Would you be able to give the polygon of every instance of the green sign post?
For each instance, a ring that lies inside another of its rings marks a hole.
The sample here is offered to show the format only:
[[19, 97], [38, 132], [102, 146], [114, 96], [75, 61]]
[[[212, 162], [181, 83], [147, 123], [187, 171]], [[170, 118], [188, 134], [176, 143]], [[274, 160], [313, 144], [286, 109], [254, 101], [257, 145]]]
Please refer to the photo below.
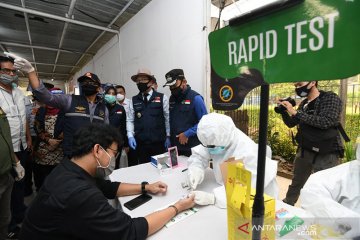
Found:
[[[276, 12], [270, 15], [258, 18], [248, 23], [235, 26], [228, 26], [217, 31], [212, 32], [209, 37], [212, 77], [211, 84], [212, 88], [213, 108], [222, 110], [238, 108], [246, 90], [240, 85], [256, 85], [252, 83], [244, 83], [245, 80], [251, 78], [261, 85], [263, 80], [267, 83], [276, 83], [302, 81], [339, 79], [353, 76], [359, 73], [360, 63], [358, 55], [360, 51], [360, 0], [307, 0], [302, 3], [282, 11]], [[263, 79], [258, 79], [260, 73]]]
[[[264, 205], [263, 198], [265, 168], [266, 142], [268, 111], [269, 84], [275, 83], [340, 79], [356, 75], [360, 72], [360, 61], [358, 57], [360, 50], [360, 0], [307, 0], [295, 5], [299, 0], [290, 0], [279, 4], [280, 8], [287, 4], [291, 7], [278, 11], [274, 11], [274, 5], [262, 10], [239, 18], [234, 24], [213, 32], [209, 36], [211, 67], [211, 94], [213, 108], [217, 110], [233, 110], [240, 107], [247, 93], [256, 87], [261, 86], [260, 121], [256, 193], [253, 209], [253, 226], [263, 224]], [[253, 230], [253, 239], [261, 239], [260, 231]], [[270, 9], [271, 13], [267, 14]]]

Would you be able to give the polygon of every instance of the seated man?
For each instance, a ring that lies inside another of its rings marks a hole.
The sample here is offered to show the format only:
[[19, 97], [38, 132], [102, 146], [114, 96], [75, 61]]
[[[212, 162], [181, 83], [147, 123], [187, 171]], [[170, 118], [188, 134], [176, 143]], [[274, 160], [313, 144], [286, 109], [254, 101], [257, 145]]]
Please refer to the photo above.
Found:
[[[213, 159], [213, 167], [216, 180], [220, 185], [223, 185], [222, 175], [220, 169], [220, 164], [232, 157], [243, 161], [245, 168], [252, 172], [252, 187], [256, 187], [258, 145], [246, 135], [241, 130], [237, 129], [232, 119], [225, 115], [215, 113], [211, 113], [203, 116], [198, 125], [197, 136], [202, 144], [192, 148], [192, 155], [188, 158], [189, 165], [188, 169], [189, 185], [194, 191], [204, 178], [204, 171], [209, 165], [209, 160]], [[277, 162], [271, 159], [271, 152], [268, 148], [266, 162], [266, 170], [264, 186], [264, 192], [269, 195], [277, 198], [278, 189], [276, 180], [277, 166]], [[221, 196], [225, 201], [225, 192], [223, 188], [219, 190], [219, 195], [208, 195], [201, 192], [195, 191], [195, 203], [203, 205], [207, 203], [210, 204]], [[217, 201], [219, 207], [225, 207], [223, 202], [222, 205]]]
[[163, 210], [155, 212], [144, 217], [132, 218], [123, 212], [110, 206], [107, 200], [119, 196], [139, 194], [143, 192], [148, 192], [152, 194], [163, 193], [167, 192], [167, 184], [160, 182], [149, 184], [133, 184], [114, 182], [103, 180], [104, 175], [111, 162], [115, 160], [122, 143], [119, 134], [113, 127], [103, 124], [91, 124], [75, 133], [72, 159], [61, 162], [51, 173], [47, 178], [41, 189], [29, 208], [23, 224], [20, 239], [126, 239], [143, 239], [157, 231], [179, 212], [194, 206], [194, 196], [183, 199]]
[[[333, 229], [338, 231], [348, 237], [360, 236], [360, 156], [357, 156], [357, 159], [331, 168], [314, 173], [309, 178], [301, 191], [300, 198], [301, 207], [310, 212], [317, 218], [330, 221]], [[321, 220], [318, 224], [322, 224]]]

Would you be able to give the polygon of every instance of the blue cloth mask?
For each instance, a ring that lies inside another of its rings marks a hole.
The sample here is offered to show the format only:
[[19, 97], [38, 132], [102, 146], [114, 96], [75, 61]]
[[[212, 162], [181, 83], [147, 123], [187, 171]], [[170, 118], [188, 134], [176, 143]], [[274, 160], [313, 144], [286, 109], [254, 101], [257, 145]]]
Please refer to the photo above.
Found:
[[112, 95], [108, 94], [107, 93], [104, 97], [105, 101], [110, 104], [114, 104], [116, 101], [116, 97]]
[[12, 85], [13, 82], [17, 82], [18, 80], [18, 76], [16, 75], [12, 76], [7, 74], [0, 74], [0, 82], [4, 84], [9, 86]]
[[225, 151], [225, 147], [222, 146], [218, 146], [213, 148], [208, 148], [209, 153], [213, 155], [217, 155], [221, 154]]

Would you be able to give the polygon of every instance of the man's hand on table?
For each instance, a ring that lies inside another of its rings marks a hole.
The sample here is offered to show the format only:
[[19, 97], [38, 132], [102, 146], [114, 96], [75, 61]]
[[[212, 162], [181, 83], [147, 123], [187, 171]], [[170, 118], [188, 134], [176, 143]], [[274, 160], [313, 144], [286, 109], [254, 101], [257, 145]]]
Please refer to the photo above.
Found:
[[195, 204], [195, 195], [193, 194], [189, 194], [189, 196], [180, 200], [173, 205], [178, 209], [179, 213], [183, 211], [193, 207]]
[[145, 187], [146, 191], [152, 194], [163, 193], [165, 193], [167, 190], [167, 186], [168, 188], [167, 184], [164, 183], [160, 181], [150, 184], [147, 184]]

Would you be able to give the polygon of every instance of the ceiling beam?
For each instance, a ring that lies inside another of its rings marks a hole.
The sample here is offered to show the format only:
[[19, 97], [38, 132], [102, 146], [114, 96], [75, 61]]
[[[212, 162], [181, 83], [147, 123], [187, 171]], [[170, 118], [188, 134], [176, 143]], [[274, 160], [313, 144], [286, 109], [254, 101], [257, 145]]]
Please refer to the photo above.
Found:
[[46, 72], [36, 72], [40, 75], [42, 74], [49, 75], [53, 75], [51, 74], [58, 75], [66, 75], [66, 76], [71, 74], [65, 73], [60, 73]]
[[1, 44], [0, 43], [0, 48], [1, 48], [3, 52], [7, 52], [9, 51], [5, 48], [7, 47], [5, 47]]
[[[108, 27], [112, 26], [117, 19], [125, 12], [134, 1], [135, 0], [130, 0], [124, 7], [110, 23], [108, 26]], [[86, 52], [88, 52], [95, 43], [102, 37], [105, 32], [104, 30], [89, 46], [85, 51]], [[75, 64], [77, 66], [81, 60], [84, 56], [84, 53]], [[71, 72], [75, 69], [73, 69], [69, 72]]]
[[[58, 49], [61, 49], [63, 44], [64, 39], [69, 23], [67, 22], [65, 22], [64, 25], [60, 40], [59, 44]], [[71, 0], [71, 1], [67, 15], [67, 17], [71, 17], [73, 13], [74, 8], [76, 3], [76, 0]], [[57, 66], [58, 59], [60, 54], [60, 51], [58, 50], [56, 55], [55, 62], [52, 72], [53, 71], [54, 73]]]
[[[28, 20], [28, 16], [27, 13], [24, 13], [25, 19], [24, 17], [27, 30], [28, 37], [30, 45], [32, 46], [32, 41], [30, 29]], [[33, 59], [35, 62], [34, 66], [37, 73], [36, 59], [35, 58], [34, 50], [31, 46], [31, 50], [33, 58]], [[25, 8], [25, 4], [24, 0], [21, 0], [22, 7]]]
[[110, 28], [88, 23], [59, 16], [42, 12], [30, 9], [24, 7], [20, 7], [9, 4], [4, 3], [0, 3], [0, 7], [1, 7], [13, 10], [36, 15], [61, 21], [79, 25], [96, 29], [114, 33], [116, 34], [120, 32], [118, 31]]
[[[56, 64], [48, 63], [36, 62], [37, 65], [43, 65], [52, 66], [56, 66], [54, 65], [61, 67], [75, 68], [79, 68], [78, 66], [70, 65]], [[35, 64], [35, 62], [30, 62], [33, 64]]]
[[31, 45], [27, 44], [16, 43], [10, 42], [6, 42], [0, 41], [0, 44], [11, 46], [21, 47], [30, 48], [46, 50], [53, 51], [57, 51], [69, 53], [76, 54], [82, 54], [89, 55], [93, 56], [93, 54], [83, 52], [68, 50], [55, 48], [40, 46]]

